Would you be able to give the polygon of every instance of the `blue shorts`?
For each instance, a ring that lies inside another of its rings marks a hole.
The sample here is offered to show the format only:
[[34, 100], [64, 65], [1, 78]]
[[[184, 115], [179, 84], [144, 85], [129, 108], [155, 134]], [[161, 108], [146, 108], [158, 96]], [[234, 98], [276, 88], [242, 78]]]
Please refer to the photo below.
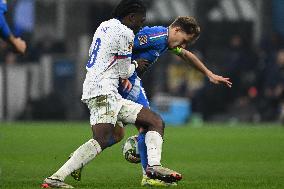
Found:
[[129, 78], [130, 83], [131, 81], [132, 86], [131, 90], [129, 92], [127, 91], [123, 91], [123, 88], [120, 83], [118, 90], [120, 95], [125, 99], [127, 99], [139, 104], [143, 105], [144, 108], [150, 108], [148, 99], [147, 98], [144, 88], [142, 87], [142, 83], [139, 77], [135, 77], [137, 78]]

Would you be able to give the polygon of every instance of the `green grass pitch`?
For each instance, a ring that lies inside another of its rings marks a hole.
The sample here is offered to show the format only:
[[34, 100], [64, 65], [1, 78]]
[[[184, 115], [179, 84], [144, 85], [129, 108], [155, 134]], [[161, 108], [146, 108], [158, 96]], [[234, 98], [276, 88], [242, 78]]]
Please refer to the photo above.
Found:
[[[242, 124], [229, 127], [225, 124], [207, 124], [203, 127], [195, 128], [189, 126], [179, 127], [166, 127], [162, 164], [167, 167], [174, 169], [183, 173], [183, 180], [174, 188], [203, 189], [277, 189], [284, 189], [284, 126], [267, 124], [257, 125]], [[63, 164], [70, 153], [91, 137], [90, 127], [87, 122], [72, 123], [68, 122], [25, 122], [18, 123], [0, 123], [0, 188], [6, 189], [27, 188], [39, 188], [43, 179], [51, 174]], [[68, 177], [65, 181], [77, 188], [86, 188], [101, 189], [112, 188], [131, 189], [140, 188], [141, 174], [141, 169], [139, 165], [131, 164], [125, 161], [121, 153], [121, 143], [105, 151], [89, 164], [84, 170], [81, 182], [77, 182]], [[128, 126], [126, 136], [136, 133], [134, 127]]]

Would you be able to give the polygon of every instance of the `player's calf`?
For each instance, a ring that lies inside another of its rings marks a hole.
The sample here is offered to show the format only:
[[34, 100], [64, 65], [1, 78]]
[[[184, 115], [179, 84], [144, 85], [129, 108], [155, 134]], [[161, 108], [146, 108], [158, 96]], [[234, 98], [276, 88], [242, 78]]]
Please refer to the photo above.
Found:
[[109, 147], [110, 146], [110, 142], [113, 137], [114, 130], [114, 126], [113, 124], [105, 123], [98, 123], [94, 125], [92, 125], [93, 135], [94, 140], [96, 140], [100, 146], [102, 150], [103, 150]]

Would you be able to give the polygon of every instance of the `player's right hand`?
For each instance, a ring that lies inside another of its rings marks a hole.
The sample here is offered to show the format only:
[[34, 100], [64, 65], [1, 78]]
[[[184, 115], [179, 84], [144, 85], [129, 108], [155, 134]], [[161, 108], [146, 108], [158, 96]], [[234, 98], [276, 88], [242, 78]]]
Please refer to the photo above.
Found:
[[18, 37], [19, 38], [13, 37], [11, 41], [11, 42], [13, 45], [16, 51], [21, 54], [25, 54], [27, 46], [25, 41]]
[[208, 76], [208, 77], [210, 81], [211, 82], [215, 84], [224, 84], [228, 87], [231, 88], [232, 86], [232, 81], [231, 83], [230, 78], [225, 78], [225, 77], [214, 74], [211, 72]]

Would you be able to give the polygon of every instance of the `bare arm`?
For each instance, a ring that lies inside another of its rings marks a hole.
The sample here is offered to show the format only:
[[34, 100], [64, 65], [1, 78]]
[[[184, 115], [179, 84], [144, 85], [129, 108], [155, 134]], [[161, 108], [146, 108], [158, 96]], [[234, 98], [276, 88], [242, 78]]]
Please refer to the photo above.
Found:
[[20, 38], [15, 37], [12, 33], [8, 24], [6, 21], [6, 19], [3, 12], [1, 10], [0, 15], [0, 37], [2, 38], [12, 45], [17, 52], [21, 54], [24, 54], [26, 50], [26, 42]]
[[12, 35], [11, 34], [8, 38], [8, 40], [13, 46], [17, 52], [21, 54], [25, 54], [25, 53], [27, 46], [25, 41], [20, 38], [17, 38]]
[[182, 48], [180, 48], [178, 53], [175, 52], [175, 55], [176, 54], [182, 58], [186, 63], [190, 63], [192, 65], [198, 70], [208, 77], [210, 81], [211, 82], [215, 84], [224, 84], [231, 88], [232, 84], [229, 80], [231, 79], [229, 78], [225, 78], [222, 76], [217, 75], [213, 73], [201, 62], [198, 57], [189, 51], [186, 50]]

